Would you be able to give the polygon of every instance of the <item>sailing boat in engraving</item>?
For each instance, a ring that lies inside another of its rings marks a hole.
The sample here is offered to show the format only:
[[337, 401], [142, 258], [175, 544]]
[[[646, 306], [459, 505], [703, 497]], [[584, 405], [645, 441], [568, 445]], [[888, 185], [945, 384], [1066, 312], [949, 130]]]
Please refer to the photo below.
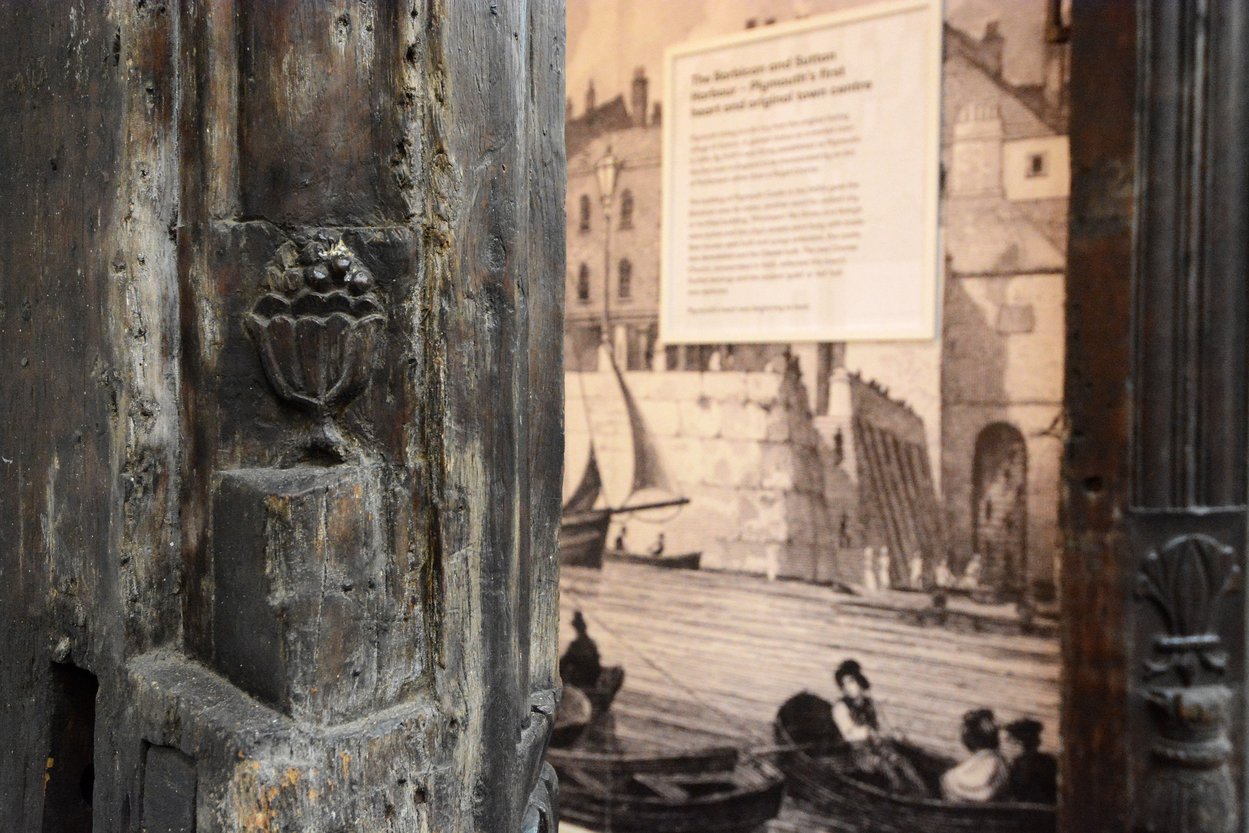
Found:
[[[605, 413], [593, 414], [585, 392], [585, 374], [577, 373], [577, 384], [582, 387], [582, 402], [586, 427], [585, 461], [575, 487], [563, 503], [559, 541], [562, 565], [601, 568], [612, 517], [616, 515], [686, 505], [690, 500], [673, 492], [652, 441], [646, 431], [641, 414], [608, 347], [599, 345], [599, 367], [609, 367], [602, 387], [602, 397], [597, 401]], [[618, 504], [613, 504], [605, 486], [600, 455], [605, 450], [607, 459], [631, 467], [625, 498]], [[644, 557], [668, 566], [697, 566], [697, 554], [684, 554], [679, 560], [658, 554]], [[621, 425], [617, 431], [601, 430], [609, 427], [614, 414]], [[571, 463], [576, 455], [570, 453], [565, 456]], [[622, 552], [623, 557], [637, 557]]]

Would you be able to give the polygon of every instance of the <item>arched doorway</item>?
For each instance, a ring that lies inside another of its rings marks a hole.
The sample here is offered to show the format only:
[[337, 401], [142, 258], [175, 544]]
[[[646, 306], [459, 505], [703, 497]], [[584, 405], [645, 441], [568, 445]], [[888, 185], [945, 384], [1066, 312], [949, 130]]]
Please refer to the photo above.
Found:
[[981, 586], [999, 598], [1021, 599], [1026, 582], [1027, 522], [1027, 450], [1023, 436], [1018, 429], [1006, 423], [995, 423], [983, 428], [976, 441], [973, 468], [973, 547], [981, 562]]

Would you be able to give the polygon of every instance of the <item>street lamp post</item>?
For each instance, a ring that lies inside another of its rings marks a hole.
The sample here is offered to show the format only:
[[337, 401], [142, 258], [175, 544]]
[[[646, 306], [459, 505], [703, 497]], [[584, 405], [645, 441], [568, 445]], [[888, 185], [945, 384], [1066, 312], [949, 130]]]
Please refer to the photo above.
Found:
[[612, 342], [609, 308], [610, 300], [610, 273], [611, 257], [612, 209], [620, 160], [614, 156], [609, 145], [606, 154], [594, 165], [604, 217], [605, 230], [602, 340], [607, 348], [614, 353]]

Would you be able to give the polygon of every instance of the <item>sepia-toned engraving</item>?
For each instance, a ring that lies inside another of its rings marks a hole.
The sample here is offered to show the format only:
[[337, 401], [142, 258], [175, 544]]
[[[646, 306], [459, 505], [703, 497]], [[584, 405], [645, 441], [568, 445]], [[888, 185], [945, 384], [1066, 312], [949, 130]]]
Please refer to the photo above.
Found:
[[[937, 342], [672, 345], [661, 342], [658, 324], [664, 110], [656, 94], [658, 46], [698, 35], [728, 34], [729, 11], [655, 9], [673, 20], [672, 32], [621, 36], [592, 5], [571, 7], [569, 87], [585, 96], [569, 102], [565, 489], [561, 535], [564, 698], [548, 759], [560, 774], [564, 822], [597, 830], [809, 833], [828, 831], [1053, 831], [1058, 787], [1058, 486], [1063, 437], [1063, 292], [1067, 190], [1065, 27], [1043, 3], [1025, 20], [997, 20], [975, 3], [953, 3], [947, 17], [943, 74], [943, 309]], [[775, 16], [741, 17], [737, 30], [795, 19], [796, 4], [774, 2]], [[602, 58], [609, 42], [622, 56], [616, 66]]]

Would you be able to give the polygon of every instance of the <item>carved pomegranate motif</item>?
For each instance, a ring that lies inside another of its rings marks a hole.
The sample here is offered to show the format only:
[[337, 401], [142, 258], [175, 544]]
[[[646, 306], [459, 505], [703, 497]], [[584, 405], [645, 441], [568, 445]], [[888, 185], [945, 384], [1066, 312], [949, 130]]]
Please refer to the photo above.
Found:
[[346, 459], [347, 442], [334, 423], [334, 417], [367, 387], [386, 317], [374, 289], [374, 277], [341, 240], [329, 245], [322, 239], [298, 249], [291, 242], [282, 246], [266, 275], [263, 293], [243, 321], [257, 348], [266, 377], [279, 398], [312, 414], [318, 422], [310, 446]]

